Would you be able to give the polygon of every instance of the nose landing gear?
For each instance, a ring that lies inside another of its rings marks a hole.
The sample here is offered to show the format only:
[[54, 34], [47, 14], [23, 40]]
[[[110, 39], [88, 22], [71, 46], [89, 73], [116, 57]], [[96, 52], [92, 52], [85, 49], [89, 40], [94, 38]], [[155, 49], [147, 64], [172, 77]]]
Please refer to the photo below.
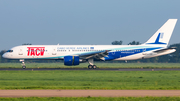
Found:
[[26, 69], [25, 63], [24, 59], [22, 59], [19, 61], [23, 63], [21, 64], [23, 69]]

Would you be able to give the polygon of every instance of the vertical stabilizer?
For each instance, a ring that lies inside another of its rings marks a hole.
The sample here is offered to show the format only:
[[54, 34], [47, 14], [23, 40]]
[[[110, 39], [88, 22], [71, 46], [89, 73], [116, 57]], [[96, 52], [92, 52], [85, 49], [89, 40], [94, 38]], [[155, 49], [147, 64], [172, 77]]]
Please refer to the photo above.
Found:
[[145, 44], [148, 45], [148, 44], [151, 45], [164, 45], [166, 47], [168, 44], [173, 31], [177, 21], [177, 19], [170, 19], [159, 29], [158, 30]]

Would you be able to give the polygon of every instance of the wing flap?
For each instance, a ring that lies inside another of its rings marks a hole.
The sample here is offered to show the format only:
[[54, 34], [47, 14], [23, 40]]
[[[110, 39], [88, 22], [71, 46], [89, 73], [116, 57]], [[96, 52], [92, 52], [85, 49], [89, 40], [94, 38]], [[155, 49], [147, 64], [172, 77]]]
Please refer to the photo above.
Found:
[[111, 50], [107, 50], [105, 51], [101, 51], [95, 52], [88, 54], [82, 54], [78, 56], [82, 59], [91, 59], [92, 58], [99, 59], [103, 60], [103, 57], [108, 56], [106, 55], [110, 55], [107, 53]]

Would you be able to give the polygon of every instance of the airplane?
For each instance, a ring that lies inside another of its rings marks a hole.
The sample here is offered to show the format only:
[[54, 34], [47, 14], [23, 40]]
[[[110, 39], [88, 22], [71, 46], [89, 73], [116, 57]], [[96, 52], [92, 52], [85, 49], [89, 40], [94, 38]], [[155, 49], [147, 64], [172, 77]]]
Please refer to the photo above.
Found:
[[139, 45], [58, 45], [27, 45], [17, 46], [12, 48], [5, 53], [3, 54], [3, 58], [12, 59], [19, 59], [22, 64], [22, 68], [24, 69], [26, 68], [25, 63], [25, 59], [39, 59], [37, 60], [43, 59], [64, 60], [64, 65], [69, 66], [79, 65], [81, 63], [87, 62], [89, 63], [88, 68], [91, 69], [96, 69], [97, 67], [98, 66], [94, 65], [94, 61], [101, 61], [122, 60], [126, 60], [124, 61], [131, 60], [144, 59], [159, 56], [168, 54], [172, 53], [176, 51], [175, 47], [173, 47], [167, 48], [167, 46], [177, 21], [177, 19], [168, 19], [166, 23], [159, 29], [154, 34], [148, 41], [143, 44]]

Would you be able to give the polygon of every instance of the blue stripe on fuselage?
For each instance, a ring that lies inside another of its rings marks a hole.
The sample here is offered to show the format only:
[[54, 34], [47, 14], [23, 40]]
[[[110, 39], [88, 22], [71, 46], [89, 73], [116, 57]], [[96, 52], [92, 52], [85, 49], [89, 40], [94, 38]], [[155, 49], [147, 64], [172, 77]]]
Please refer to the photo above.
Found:
[[140, 53], [149, 51], [159, 49], [162, 47], [158, 47], [156, 48], [149, 48], [139, 49], [127, 50], [123, 50], [111, 52], [108, 53], [110, 54], [106, 57], [104, 57], [106, 61], [107, 60], [111, 60], [124, 57], [137, 54]]

